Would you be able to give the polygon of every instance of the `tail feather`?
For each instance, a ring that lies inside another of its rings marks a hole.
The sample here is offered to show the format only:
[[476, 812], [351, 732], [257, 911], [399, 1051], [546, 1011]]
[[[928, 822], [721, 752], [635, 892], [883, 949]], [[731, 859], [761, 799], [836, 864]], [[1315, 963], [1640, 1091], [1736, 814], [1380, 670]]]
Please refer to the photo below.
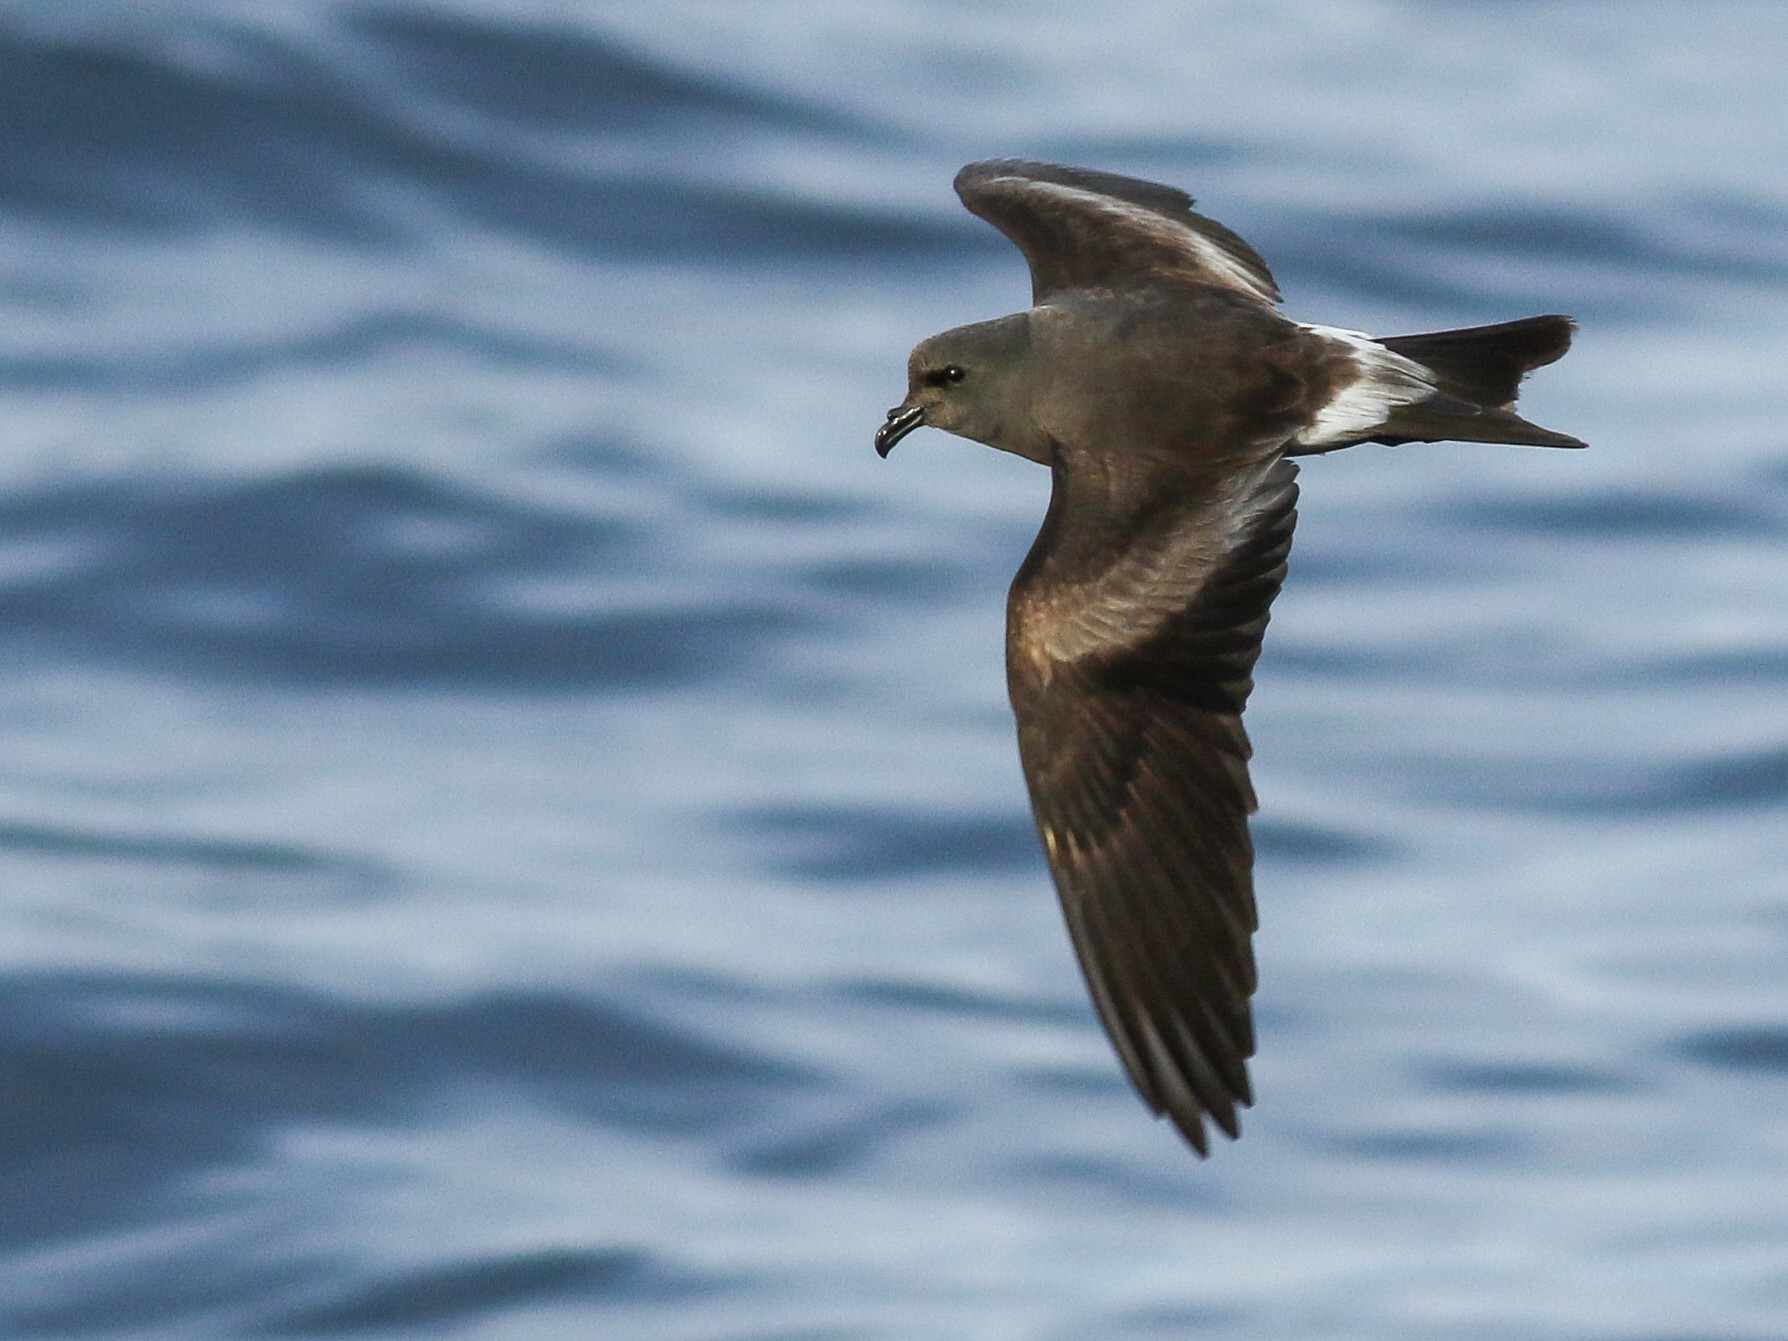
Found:
[[1376, 342], [1434, 372], [1438, 389], [1451, 397], [1489, 408], [1512, 410], [1523, 374], [1560, 359], [1570, 346], [1575, 323], [1561, 315], [1544, 315], [1486, 326], [1414, 335], [1379, 338]]
[[1380, 338], [1314, 326], [1304, 328], [1341, 347], [1330, 355], [1354, 374], [1285, 450], [1287, 456], [1321, 454], [1366, 441], [1395, 445], [1412, 442], [1467, 441], [1568, 448], [1585, 447], [1583, 440], [1535, 425], [1514, 412], [1518, 389], [1524, 373], [1558, 360], [1569, 348], [1575, 324], [1566, 316], [1547, 314], [1489, 326]]
[[1439, 394], [1394, 409], [1370, 440], [1393, 445], [1416, 441], [1459, 440], [1570, 448], [1586, 446], [1582, 440], [1534, 425], [1513, 412], [1520, 382], [1527, 372], [1560, 359], [1570, 346], [1575, 324], [1563, 315], [1544, 315], [1487, 326], [1379, 339], [1377, 343], [1431, 371]]
[[1549, 430], [1528, 421], [1506, 409], [1474, 404], [1441, 393], [1414, 404], [1395, 408], [1367, 440], [1392, 446], [1412, 442], [1462, 441], [1567, 448], [1584, 448], [1587, 444], [1578, 438]]

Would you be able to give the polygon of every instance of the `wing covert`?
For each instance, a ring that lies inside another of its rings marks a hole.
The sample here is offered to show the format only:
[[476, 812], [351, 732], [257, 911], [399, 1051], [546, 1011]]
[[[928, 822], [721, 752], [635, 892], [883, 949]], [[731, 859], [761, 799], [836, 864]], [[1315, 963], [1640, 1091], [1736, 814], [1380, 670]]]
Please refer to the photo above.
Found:
[[957, 174], [954, 187], [968, 209], [1003, 232], [1024, 253], [1032, 273], [1034, 303], [1069, 288], [1120, 287], [1168, 274], [1232, 288], [1271, 305], [1279, 300], [1278, 288], [1264, 260], [1247, 242], [1218, 222], [1192, 211], [1192, 197], [1174, 187], [1113, 174], [1013, 158], [970, 163]]

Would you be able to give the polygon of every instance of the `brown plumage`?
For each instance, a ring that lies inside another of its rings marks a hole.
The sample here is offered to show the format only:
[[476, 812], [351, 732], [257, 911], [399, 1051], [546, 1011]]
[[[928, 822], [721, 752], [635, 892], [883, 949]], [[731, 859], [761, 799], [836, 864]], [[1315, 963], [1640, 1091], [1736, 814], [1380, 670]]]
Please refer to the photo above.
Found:
[[930, 424], [1050, 466], [1054, 483], [1048, 514], [1008, 598], [1007, 676], [1031, 803], [1077, 954], [1097, 1010], [1136, 1089], [1203, 1155], [1207, 1120], [1237, 1136], [1237, 1109], [1252, 1102], [1245, 1062], [1255, 1050], [1249, 1004], [1255, 985], [1249, 745], [1241, 721], [1271, 604], [1284, 578], [1295, 518], [1296, 466], [1287, 458], [1371, 441], [1460, 440], [1582, 446], [1512, 412], [1520, 376], [1563, 355], [1573, 327], [1561, 316], [1385, 340], [1294, 322], [1277, 313], [1278, 288], [1260, 255], [1172, 187], [1088, 170], [1008, 159], [968, 165], [955, 180], [963, 202], [1017, 243], [1032, 269], [1034, 306], [1026, 312], [945, 332], [918, 345], [909, 363], [909, 393], [875, 437], [881, 455], [913, 428]]

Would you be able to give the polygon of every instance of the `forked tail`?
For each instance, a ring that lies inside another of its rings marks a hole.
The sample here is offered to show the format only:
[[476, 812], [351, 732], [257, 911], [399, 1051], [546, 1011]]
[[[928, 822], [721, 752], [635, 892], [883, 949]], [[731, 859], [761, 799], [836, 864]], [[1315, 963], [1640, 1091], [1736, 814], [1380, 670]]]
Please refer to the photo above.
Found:
[[1574, 328], [1569, 317], [1546, 315], [1486, 326], [1412, 335], [1374, 338], [1310, 327], [1353, 347], [1364, 385], [1392, 389], [1394, 393], [1375, 398], [1369, 390], [1358, 400], [1383, 417], [1299, 437], [1302, 449], [1287, 454], [1299, 455], [1330, 451], [1360, 442], [1468, 441], [1571, 448], [1586, 446], [1582, 440], [1535, 425], [1514, 412], [1520, 382], [1527, 372], [1558, 360], [1569, 348]]
[[1396, 409], [1370, 440], [1385, 443], [1450, 440], [1577, 448], [1585, 447], [1583, 440], [1534, 425], [1514, 413], [1519, 385], [1525, 373], [1560, 359], [1570, 346], [1575, 324], [1563, 315], [1544, 315], [1486, 326], [1378, 339], [1377, 343], [1431, 371], [1439, 395]]

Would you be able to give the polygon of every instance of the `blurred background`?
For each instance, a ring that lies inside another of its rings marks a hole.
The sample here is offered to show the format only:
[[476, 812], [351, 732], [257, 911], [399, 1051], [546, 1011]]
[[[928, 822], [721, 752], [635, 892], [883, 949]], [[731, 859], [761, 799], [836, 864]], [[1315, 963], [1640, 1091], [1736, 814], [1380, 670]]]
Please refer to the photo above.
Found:
[[[0, 11], [0, 1333], [14, 1337], [631, 1337], [686, 1341], [1764, 1339], [1788, 1332], [1788, 444], [1779, 403], [1788, 356], [1788, 13], [1775, 1], [1135, 0], [1116, 9], [1050, 0], [430, 0], [16, 0]], [[1592, 451], [1370, 446], [1306, 464], [1301, 528], [1248, 721], [1258, 749], [1261, 1041], [1246, 1139], [1201, 1165], [1130, 1093], [1085, 1001], [1030, 827], [1003, 690], [1003, 593], [1045, 506], [1044, 472], [933, 432], [877, 462], [869, 444], [919, 337], [1026, 304], [1021, 258], [950, 193], [961, 162], [1010, 153], [1089, 164], [1181, 184], [1270, 258], [1297, 317], [1392, 334], [1564, 310], [1583, 323], [1577, 350], [1532, 380], [1523, 407]]]

